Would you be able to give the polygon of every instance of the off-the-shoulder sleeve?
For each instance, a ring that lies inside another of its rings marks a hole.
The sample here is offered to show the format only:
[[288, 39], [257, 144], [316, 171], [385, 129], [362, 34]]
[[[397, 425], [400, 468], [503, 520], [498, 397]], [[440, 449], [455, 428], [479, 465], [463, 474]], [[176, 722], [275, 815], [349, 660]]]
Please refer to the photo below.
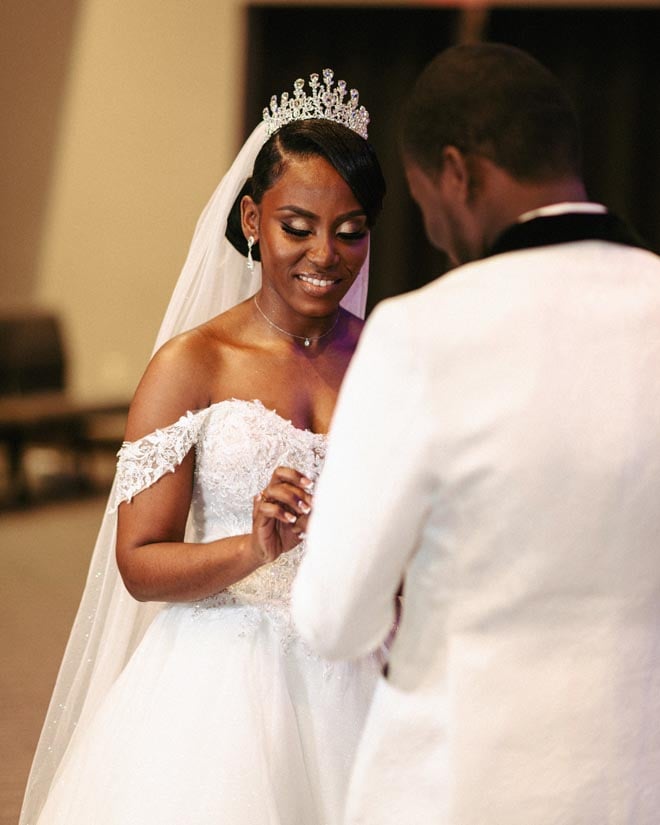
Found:
[[196, 443], [203, 416], [189, 411], [176, 422], [163, 429], [159, 429], [133, 442], [124, 442], [118, 453], [118, 459], [115, 482], [109, 505], [112, 512], [123, 502], [131, 500], [135, 495], [151, 486], [166, 473], [174, 471], [181, 463], [192, 447]]

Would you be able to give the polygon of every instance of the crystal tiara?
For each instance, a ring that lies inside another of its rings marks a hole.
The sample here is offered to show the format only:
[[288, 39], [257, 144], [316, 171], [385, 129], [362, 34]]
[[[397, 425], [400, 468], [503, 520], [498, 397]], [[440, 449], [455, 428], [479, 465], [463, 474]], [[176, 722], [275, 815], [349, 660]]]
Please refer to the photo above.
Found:
[[270, 106], [263, 109], [263, 119], [269, 137], [286, 124], [296, 120], [319, 119], [327, 119], [343, 124], [366, 140], [368, 136], [367, 129], [370, 115], [364, 106], [358, 106], [359, 94], [356, 89], [351, 89], [349, 99], [345, 101], [347, 86], [345, 80], [339, 80], [334, 90], [334, 71], [327, 68], [323, 71], [323, 84], [321, 84], [317, 73], [311, 74], [309, 84], [312, 94], [307, 94], [304, 90], [305, 81], [301, 78], [297, 79], [294, 84], [293, 98], [286, 92], [282, 93], [279, 104], [275, 95], [271, 97]]

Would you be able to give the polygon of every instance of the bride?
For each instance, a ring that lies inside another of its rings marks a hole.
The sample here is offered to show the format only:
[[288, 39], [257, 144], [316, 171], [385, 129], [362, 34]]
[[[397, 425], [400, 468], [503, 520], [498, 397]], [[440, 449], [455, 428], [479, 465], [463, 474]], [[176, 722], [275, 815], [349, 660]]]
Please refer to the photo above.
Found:
[[200, 825], [214, 822], [235, 825], [318, 825], [340, 821], [349, 771], [378, 670], [376, 655], [353, 663], [330, 663], [317, 658], [296, 635], [289, 616], [289, 590], [301, 556], [314, 483], [324, 459], [327, 432], [339, 387], [360, 335], [365, 302], [370, 230], [381, 206], [385, 188], [378, 162], [366, 139], [367, 113], [327, 69], [321, 79], [312, 74], [309, 92], [298, 79], [292, 95], [273, 100], [204, 211], [160, 332], [155, 353], [135, 394], [108, 508], [35, 759], [20, 821], [21, 825]]

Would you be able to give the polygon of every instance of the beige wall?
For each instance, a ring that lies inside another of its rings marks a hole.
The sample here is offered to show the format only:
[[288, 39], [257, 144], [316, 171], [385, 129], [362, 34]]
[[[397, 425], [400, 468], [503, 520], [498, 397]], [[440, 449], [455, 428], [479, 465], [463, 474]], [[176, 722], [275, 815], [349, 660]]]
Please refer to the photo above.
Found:
[[243, 16], [239, 0], [111, 0], [86, 0], [81, 5], [73, 44], [65, 104], [62, 110], [33, 298], [36, 303], [55, 308], [65, 321], [70, 350], [72, 390], [84, 396], [130, 395], [146, 363], [161, 318], [187, 248], [198, 215], [232, 157], [240, 137]]
[[79, 0], [1, 0], [0, 5], [0, 305], [28, 303], [33, 295], [39, 244], [43, 225], [46, 197], [50, 183], [61, 108], [65, 93], [70, 54]]

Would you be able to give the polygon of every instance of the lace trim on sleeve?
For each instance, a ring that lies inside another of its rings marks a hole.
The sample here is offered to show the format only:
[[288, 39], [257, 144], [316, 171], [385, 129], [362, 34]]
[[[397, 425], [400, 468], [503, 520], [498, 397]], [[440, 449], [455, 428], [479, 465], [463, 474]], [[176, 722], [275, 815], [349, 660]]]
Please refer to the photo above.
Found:
[[176, 422], [163, 429], [159, 429], [133, 442], [124, 442], [119, 452], [115, 482], [109, 504], [110, 511], [114, 512], [123, 501], [131, 501], [135, 495], [148, 488], [168, 472], [173, 472], [181, 463], [196, 442], [202, 417], [189, 411]]

